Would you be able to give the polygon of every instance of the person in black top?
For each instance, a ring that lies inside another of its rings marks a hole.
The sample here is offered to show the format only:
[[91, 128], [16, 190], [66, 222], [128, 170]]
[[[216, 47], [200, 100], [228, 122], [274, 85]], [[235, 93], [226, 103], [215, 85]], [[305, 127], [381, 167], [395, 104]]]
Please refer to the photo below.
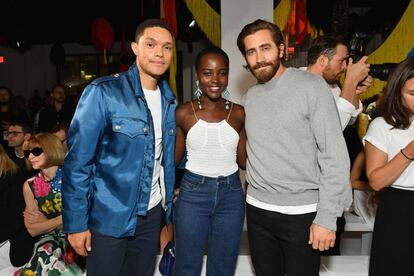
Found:
[[11, 121], [29, 122], [29, 118], [26, 111], [14, 105], [12, 100], [13, 96], [12, 92], [9, 88], [4, 86], [0, 86], [0, 144], [5, 148], [7, 148], [7, 131]]
[[38, 124], [36, 132], [50, 132], [51, 130], [56, 124], [65, 123], [69, 124], [72, 119], [75, 109], [75, 107], [66, 101], [66, 96], [65, 87], [59, 84], [55, 86], [52, 90], [51, 95], [53, 101], [51, 105], [47, 106], [39, 111]]
[[[34, 240], [29, 234], [24, 224], [23, 213], [25, 206], [23, 195], [23, 184], [28, 176], [9, 158], [4, 148], [0, 144], [0, 220], [3, 224], [0, 228], [0, 251], [8, 250], [9, 260], [2, 260], [0, 261], [3, 265], [8, 263], [16, 267], [19, 267], [25, 264], [30, 259], [34, 244]], [[10, 247], [4, 245], [9, 242]], [[0, 267], [1, 270], [5, 267]], [[0, 254], [3, 256], [7, 254]]]
[[[28, 167], [26, 163], [26, 159], [24, 157], [23, 147], [23, 143], [28, 140], [31, 136], [32, 132], [32, 128], [28, 123], [24, 122], [12, 121], [14, 122], [10, 122], [7, 133], [7, 137], [8, 145], [9, 149], [7, 151], [8, 155], [17, 166], [27, 172], [28, 171]], [[27, 178], [33, 176], [33, 175], [27, 175]]]

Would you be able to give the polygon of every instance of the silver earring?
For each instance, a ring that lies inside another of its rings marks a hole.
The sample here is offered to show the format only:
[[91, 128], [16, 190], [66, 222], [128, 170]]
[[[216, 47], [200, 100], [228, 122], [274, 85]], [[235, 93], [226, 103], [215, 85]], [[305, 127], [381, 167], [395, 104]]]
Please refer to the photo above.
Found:
[[199, 87], [199, 80], [196, 80], [196, 88], [197, 88], [195, 92], [194, 91], [194, 96], [197, 98], [201, 97], [202, 93], [202, 92]]
[[227, 88], [227, 86], [224, 92], [223, 90], [223, 97], [224, 97], [226, 101], [225, 104], [225, 108], [227, 112], [229, 109], [230, 102], [229, 101], [229, 97], [230, 93]]
[[199, 87], [199, 80], [196, 80], [196, 86], [197, 88], [195, 92], [194, 93], [195, 97], [197, 98], [197, 102], [199, 110], [202, 110], [201, 99], [202, 92], [200, 88]]

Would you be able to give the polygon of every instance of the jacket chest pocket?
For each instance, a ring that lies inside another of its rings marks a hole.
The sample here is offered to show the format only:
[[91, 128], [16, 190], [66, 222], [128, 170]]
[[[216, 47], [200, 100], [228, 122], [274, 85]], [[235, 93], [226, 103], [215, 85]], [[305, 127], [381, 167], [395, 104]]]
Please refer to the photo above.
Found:
[[123, 134], [131, 138], [133, 138], [139, 135], [148, 135], [149, 131], [149, 127], [147, 123], [145, 121], [139, 120], [135, 118], [119, 117], [114, 117], [112, 120], [112, 128], [113, 132]]

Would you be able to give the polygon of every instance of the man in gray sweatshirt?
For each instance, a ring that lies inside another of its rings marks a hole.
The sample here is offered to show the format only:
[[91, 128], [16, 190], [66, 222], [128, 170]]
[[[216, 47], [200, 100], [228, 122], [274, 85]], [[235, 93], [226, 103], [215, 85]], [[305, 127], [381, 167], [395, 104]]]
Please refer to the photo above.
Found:
[[319, 275], [320, 256], [319, 252], [334, 246], [335, 242], [336, 220], [351, 203], [351, 188], [349, 178], [349, 160], [334, 99], [325, 80], [319, 76], [302, 70], [291, 68], [287, 69], [280, 63], [284, 53], [283, 37], [278, 27], [267, 21], [257, 20], [244, 27], [238, 37], [237, 44], [247, 63], [247, 67], [257, 79], [258, 83], [247, 91], [242, 100], [246, 115], [245, 126], [248, 138], [247, 147], [248, 158], [247, 163], [247, 221], [251, 256], [256, 275], [301, 275], [306, 276]]

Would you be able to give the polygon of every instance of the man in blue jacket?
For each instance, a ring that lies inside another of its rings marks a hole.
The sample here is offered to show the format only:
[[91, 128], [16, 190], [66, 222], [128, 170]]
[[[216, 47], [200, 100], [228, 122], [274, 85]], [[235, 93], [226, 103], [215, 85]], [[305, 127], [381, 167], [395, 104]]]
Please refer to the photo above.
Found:
[[174, 42], [170, 27], [161, 20], [152, 19], [143, 22], [137, 27], [135, 41], [130, 44], [137, 60], [127, 72], [99, 78], [86, 87], [80, 100], [68, 133], [68, 153], [64, 163], [63, 196], [63, 226], [69, 241], [79, 255], [87, 256], [87, 275], [153, 275], [158, 251], [160, 225], [163, 209], [167, 225], [170, 218], [175, 177], [174, 169], [175, 117], [176, 101], [166, 81], [162, 77], [171, 64]]

